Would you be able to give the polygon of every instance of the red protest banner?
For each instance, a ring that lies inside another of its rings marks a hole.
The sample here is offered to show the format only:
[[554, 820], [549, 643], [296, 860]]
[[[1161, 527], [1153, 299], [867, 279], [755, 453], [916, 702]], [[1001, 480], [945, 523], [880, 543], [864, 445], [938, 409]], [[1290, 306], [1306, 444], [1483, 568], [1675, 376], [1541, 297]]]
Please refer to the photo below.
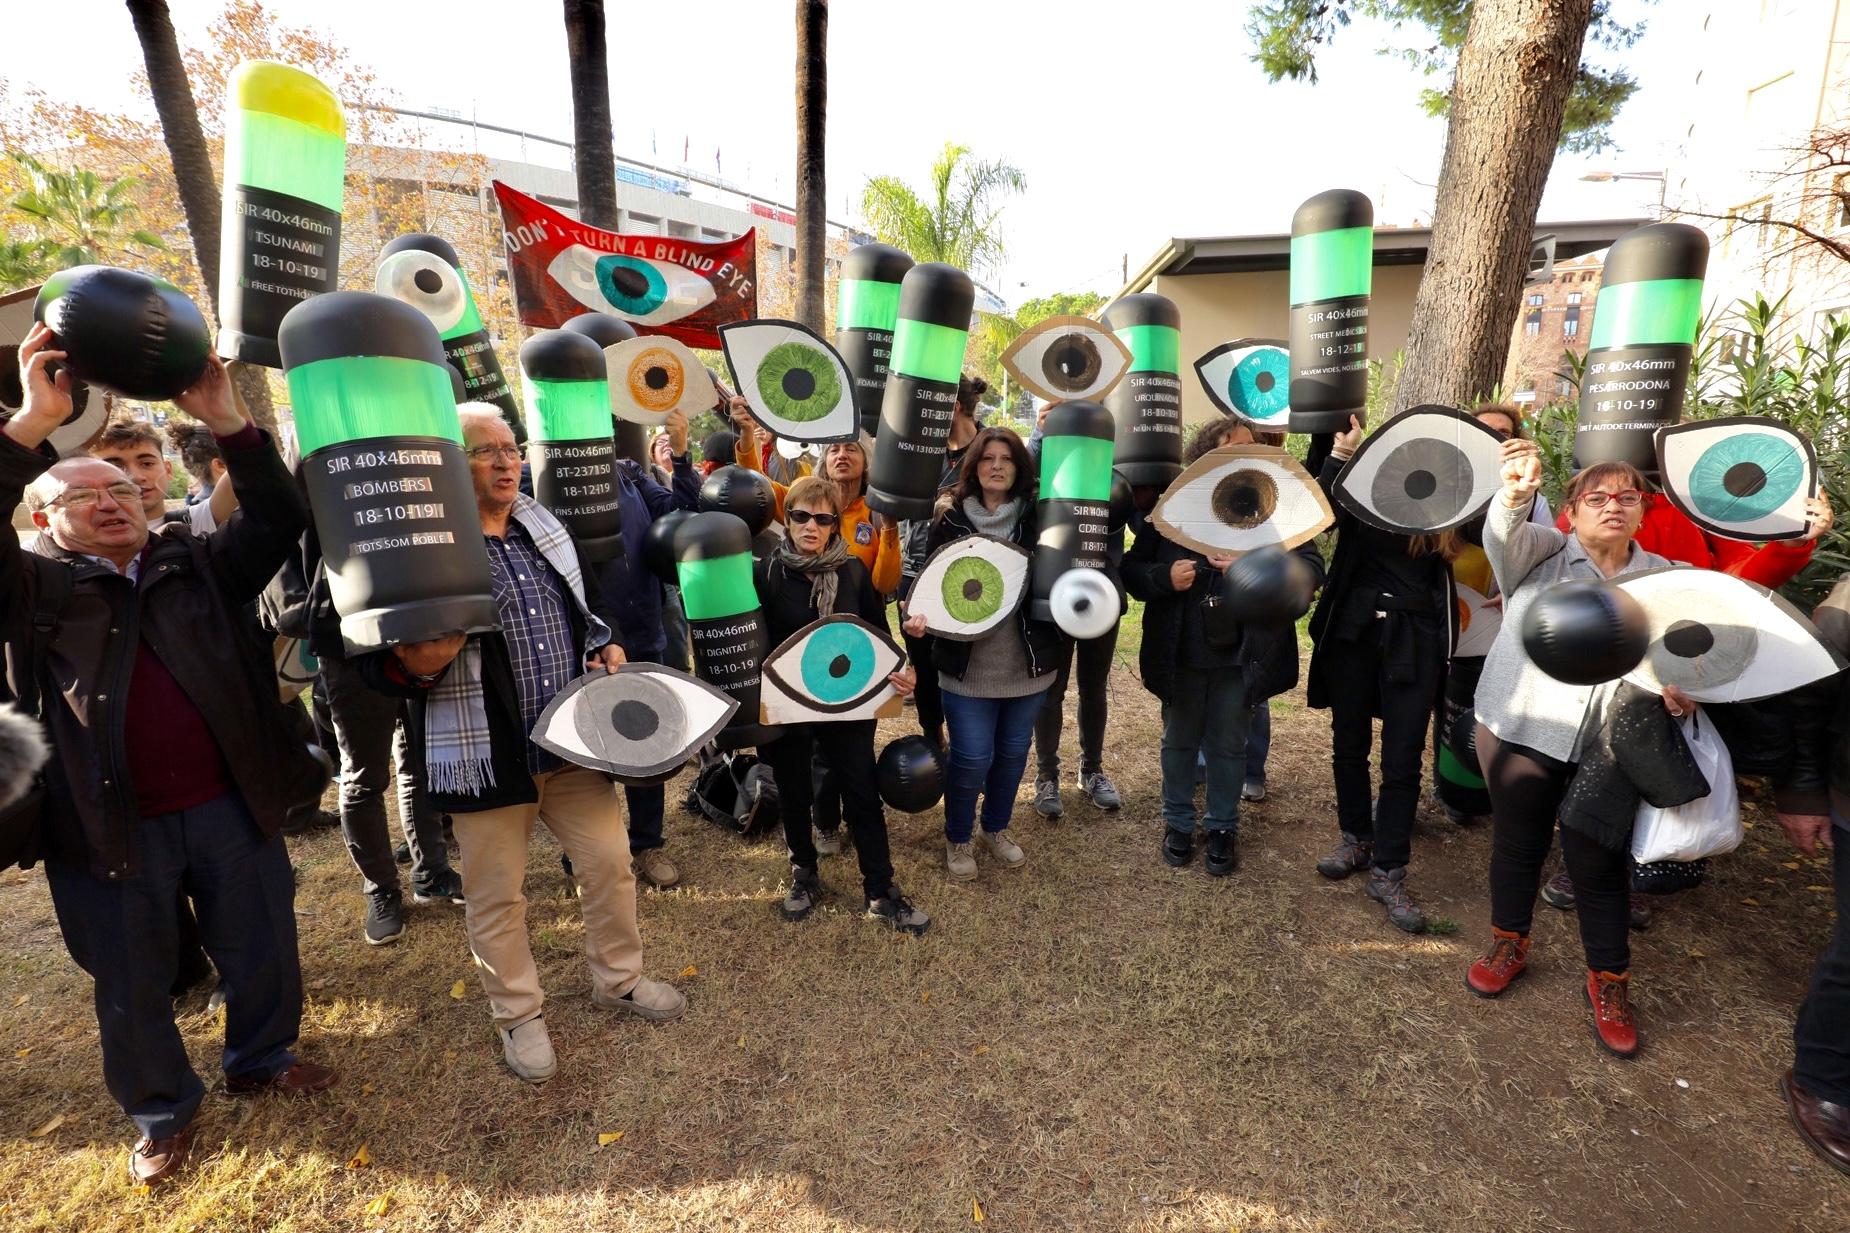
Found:
[[505, 248], [517, 313], [523, 326], [554, 329], [588, 310], [606, 312], [629, 322], [641, 333], [666, 335], [693, 347], [719, 349], [718, 325], [756, 318], [755, 228], [735, 239], [706, 243], [664, 236], [618, 234], [586, 225], [496, 180], [493, 185], [503, 215]]

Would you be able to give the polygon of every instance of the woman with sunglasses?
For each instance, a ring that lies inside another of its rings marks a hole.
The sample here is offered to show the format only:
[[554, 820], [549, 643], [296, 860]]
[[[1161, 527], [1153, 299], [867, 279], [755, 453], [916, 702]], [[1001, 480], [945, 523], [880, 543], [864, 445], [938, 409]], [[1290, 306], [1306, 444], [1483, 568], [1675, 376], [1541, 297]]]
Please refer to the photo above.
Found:
[[[1525, 971], [1534, 906], [1559, 809], [1582, 754], [1582, 732], [1588, 716], [1602, 714], [1614, 686], [1576, 687], [1550, 677], [1528, 658], [1520, 630], [1530, 603], [1553, 583], [1571, 580], [1598, 581], [1671, 564], [1633, 542], [1644, 513], [1645, 479], [1630, 463], [1599, 463], [1576, 474], [1565, 492], [1566, 533], [1528, 520], [1542, 476], [1539, 448], [1533, 442], [1513, 439], [1503, 443], [1502, 490], [1485, 515], [1484, 547], [1504, 596], [1505, 617], [1479, 680], [1477, 748], [1493, 811], [1493, 842], [1490, 875], [1493, 931], [1489, 949], [1467, 970], [1466, 985], [1478, 997], [1497, 997]], [[1629, 851], [1607, 848], [1577, 830], [1563, 826], [1560, 845], [1579, 898], [1579, 922], [1587, 966], [1585, 989], [1597, 1042], [1614, 1055], [1630, 1057], [1638, 1048], [1638, 1032], [1629, 1002]], [[1671, 714], [1686, 714], [1695, 704], [1671, 686], [1663, 694]]]
[[[813, 826], [812, 758], [819, 750], [832, 769], [861, 870], [867, 916], [907, 933], [923, 934], [931, 919], [903, 897], [893, 878], [887, 830], [875, 778], [874, 719], [783, 725], [781, 737], [759, 748], [777, 780], [782, 819], [792, 864], [791, 888], [780, 909], [787, 921], [806, 917], [822, 896]], [[839, 535], [840, 505], [834, 484], [817, 476], [804, 476], [789, 487], [785, 503], [786, 538], [756, 567], [756, 586], [773, 646], [780, 645], [813, 621], [836, 614], [850, 614], [885, 629], [885, 607], [866, 570]], [[916, 676], [909, 666], [887, 678], [901, 697], [912, 693]]]

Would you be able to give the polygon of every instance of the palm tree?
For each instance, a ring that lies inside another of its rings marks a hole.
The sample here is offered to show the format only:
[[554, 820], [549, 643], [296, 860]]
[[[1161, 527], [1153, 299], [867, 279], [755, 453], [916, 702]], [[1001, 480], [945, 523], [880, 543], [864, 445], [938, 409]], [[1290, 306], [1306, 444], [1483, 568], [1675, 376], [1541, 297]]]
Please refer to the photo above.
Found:
[[126, 0], [142, 49], [151, 92], [162, 127], [195, 256], [207, 295], [217, 313], [221, 211], [220, 192], [166, 0]]
[[826, 244], [825, 173], [827, 0], [796, 0], [797, 47], [796, 78], [797, 143], [796, 320], [821, 333], [824, 327], [824, 253]]
[[863, 212], [878, 239], [906, 251], [917, 260], [949, 263], [976, 275], [994, 271], [1005, 255], [999, 224], [1001, 199], [1026, 190], [1025, 173], [1003, 160], [976, 161], [968, 147], [948, 142], [931, 169], [928, 199], [923, 199], [907, 184], [893, 176], [876, 177], [869, 182], [863, 196]]
[[21, 241], [0, 240], [0, 294], [40, 284], [52, 270], [50, 246], [41, 240], [30, 239]]
[[132, 197], [138, 181], [133, 177], [122, 177], [106, 182], [92, 171], [73, 168], [68, 171], [55, 170], [22, 151], [9, 155], [26, 174], [27, 188], [8, 203], [13, 211], [24, 216], [47, 250], [52, 269], [65, 269], [84, 264], [103, 264], [130, 255], [131, 245], [164, 250], [162, 238], [133, 226], [141, 211]]
[[567, 36], [574, 123], [574, 162], [580, 219], [594, 226], [614, 230], [617, 225], [613, 124], [609, 97], [605, 10], [603, 0], [564, 0], [564, 17]]

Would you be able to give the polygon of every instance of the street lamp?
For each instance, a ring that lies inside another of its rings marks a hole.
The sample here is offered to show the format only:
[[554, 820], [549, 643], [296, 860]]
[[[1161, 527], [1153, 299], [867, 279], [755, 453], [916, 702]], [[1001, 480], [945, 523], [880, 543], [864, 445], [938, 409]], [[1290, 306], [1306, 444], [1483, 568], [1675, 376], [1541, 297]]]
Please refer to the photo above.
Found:
[[1659, 185], [1659, 195], [1657, 217], [1661, 220], [1666, 214], [1665, 196], [1668, 175], [1667, 170], [1651, 171], [1624, 172], [1606, 169], [1586, 172], [1578, 178], [1584, 182], [1606, 183], [1618, 181], [1654, 181]]

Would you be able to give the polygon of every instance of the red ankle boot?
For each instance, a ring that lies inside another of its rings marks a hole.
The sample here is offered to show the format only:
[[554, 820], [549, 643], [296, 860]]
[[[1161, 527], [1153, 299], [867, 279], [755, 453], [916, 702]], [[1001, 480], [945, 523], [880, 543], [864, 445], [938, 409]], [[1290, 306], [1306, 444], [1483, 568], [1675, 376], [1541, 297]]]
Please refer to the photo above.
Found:
[[1479, 997], [1492, 998], [1500, 995], [1526, 971], [1529, 939], [1526, 935], [1494, 928], [1491, 948], [1470, 965], [1466, 977], [1468, 991]]
[[1639, 1036], [1635, 1019], [1629, 1004], [1629, 974], [1589, 970], [1584, 994], [1592, 1011], [1592, 1027], [1597, 1044], [1617, 1057], [1630, 1058], [1639, 1049]]

